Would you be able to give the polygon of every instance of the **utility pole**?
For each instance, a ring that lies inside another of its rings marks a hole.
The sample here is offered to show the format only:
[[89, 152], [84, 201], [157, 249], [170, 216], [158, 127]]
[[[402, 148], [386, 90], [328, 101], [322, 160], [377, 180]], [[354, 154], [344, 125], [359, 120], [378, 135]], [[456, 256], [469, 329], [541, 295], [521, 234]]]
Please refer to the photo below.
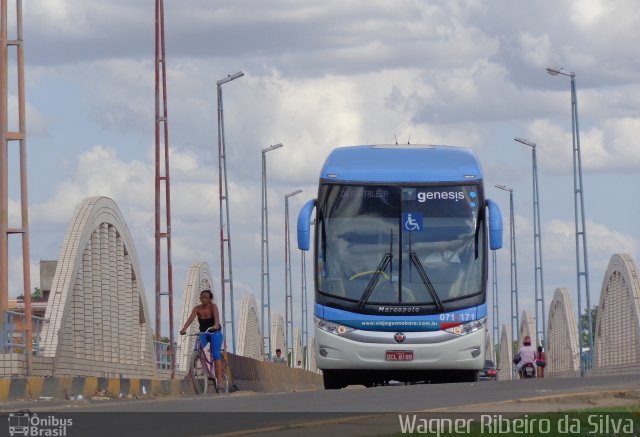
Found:
[[261, 317], [263, 342], [263, 356], [270, 357], [273, 352], [271, 338], [271, 327], [270, 284], [269, 247], [269, 239], [267, 189], [267, 176], [266, 153], [285, 146], [281, 143], [262, 148], [262, 221], [261, 225], [262, 229], [261, 242]]
[[293, 307], [291, 277], [291, 260], [290, 241], [289, 218], [289, 209], [288, 204], [289, 198], [295, 196], [303, 191], [299, 189], [285, 195], [285, 338], [287, 345], [287, 351], [291, 359], [291, 364], [293, 368], [295, 366], [294, 357], [293, 319]]
[[[168, 120], [166, 82], [166, 74], [163, 0], [156, 0], [155, 41], [155, 284], [156, 342], [160, 343], [161, 335], [161, 296], [168, 295], [169, 333], [170, 342], [168, 348], [171, 366], [171, 378], [175, 378], [175, 362], [173, 312], [173, 294], [171, 246], [170, 170], [169, 159]], [[167, 292], [162, 292], [161, 267], [161, 239], [166, 240], [167, 282]], [[165, 231], [161, 230], [161, 220], [162, 210], [161, 193], [164, 187], [165, 199]], [[160, 353], [159, 344], [156, 344], [157, 360], [160, 361]], [[164, 168], [160, 167], [163, 160]]]
[[[570, 77], [571, 105], [572, 122], [573, 158], [574, 202], [576, 266], [579, 331], [579, 342], [581, 377], [585, 377], [585, 370], [591, 368], [593, 356], [593, 340], [589, 277], [587, 242], [587, 232], [585, 220], [584, 193], [579, 126], [575, 72], [568, 73], [561, 68], [547, 68], [547, 73], [553, 76], [561, 75]], [[583, 281], [586, 300], [587, 327], [583, 326], [581, 295]], [[588, 356], [584, 356], [582, 337], [586, 327], [589, 347]]]
[[542, 346], [546, 349], [546, 323], [543, 272], [542, 251], [542, 238], [540, 214], [539, 189], [536, 150], [536, 144], [521, 138], [513, 139], [532, 148], [533, 201], [534, 235], [534, 275], [535, 297], [536, 339], [536, 344], [540, 341]]
[[517, 343], [520, 344], [519, 307], [518, 301], [517, 278], [516, 240], [515, 235], [514, 205], [513, 200], [513, 189], [510, 188], [503, 185], [495, 185], [496, 188], [509, 192], [510, 206], [510, 258], [511, 266], [510, 270], [511, 276], [511, 319], [512, 339], [517, 340]]
[[500, 344], [499, 333], [499, 317], [498, 294], [497, 272], [496, 251], [492, 249], [492, 292], [493, 322], [492, 329], [493, 337], [492, 342], [492, 346], [495, 350], [495, 345], [497, 342], [498, 346], [496, 350], [496, 363], [499, 363]]
[[[220, 263], [221, 279], [222, 323], [225, 328], [225, 349], [227, 337], [231, 336], [232, 340], [232, 351], [235, 355], [236, 347], [233, 282], [230, 219], [228, 182], [227, 177], [226, 150], [224, 130], [223, 102], [222, 93], [222, 85], [243, 76], [243, 72], [239, 71], [235, 73], [217, 81], [217, 103], [218, 125], [218, 153], [219, 175], [219, 197], [220, 253], [221, 259]], [[230, 317], [227, 316], [226, 305], [226, 285], [229, 284]]]
[[306, 262], [305, 258], [306, 254], [304, 250], [300, 250], [301, 258], [301, 294], [302, 292], [301, 313], [302, 317], [301, 324], [302, 352], [303, 350], [303, 367], [308, 370], [309, 368], [309, 355], [308, 330], [308, 312], [307, 289], [306, 266]]
[[[22, 18], [22, 0], [15, 0], [16, 28], [16, 39], [8, 39], [8, 9], [7, 0], [0, 0], [0, 68], [1, 72], [0, 89], [0, 320], [0, 336], [2, 340], [0, 353], [4, 351], [6, 332], [4, 332], [6, 312], [8, 308], [9, 280], [9, 235], [19, 235], [22, 241], [23, 281], [23, 288], [25, 311], [25, 319], [24, 323], [25, 337], [26, 373], [31, 376], [32, 368], [32, 324], [29, 237], [27, 184], [27, 166], [24, 61], [24, 44]], [[9, 165], [9, 147], [12, 142], [18, 142], [19, 155], [21, 222], [19, 228], [10, 228], [8, 207], [9, 199], [9, 181], [8, 177]], [[17, 130], [12, 131], [8, 125], [8, 88], [8, 58], [9, 47], [16, 47], [16, 57], [18, 101]]]

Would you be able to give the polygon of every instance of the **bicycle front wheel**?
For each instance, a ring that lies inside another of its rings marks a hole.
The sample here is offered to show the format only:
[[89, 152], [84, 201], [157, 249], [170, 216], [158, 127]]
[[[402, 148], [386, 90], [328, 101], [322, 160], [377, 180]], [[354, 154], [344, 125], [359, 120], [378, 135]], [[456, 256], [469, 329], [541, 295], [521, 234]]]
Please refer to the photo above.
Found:
[[206, 365], [204, 355], [202, 351], [194, 351], [191, 361], [191, 371], [192, 381], [194, 388], [196, 394], [201, 395], [207, 393], [208, 385], [208, 374]]
[[229, 370], [225, 359], [223, 354], [221, 361], [222, 373], [222, 381], [218, 381], [216, 377], [216, 383], [215, 387], [216, 393], [229, 393], [230, 387], [230, 383]]

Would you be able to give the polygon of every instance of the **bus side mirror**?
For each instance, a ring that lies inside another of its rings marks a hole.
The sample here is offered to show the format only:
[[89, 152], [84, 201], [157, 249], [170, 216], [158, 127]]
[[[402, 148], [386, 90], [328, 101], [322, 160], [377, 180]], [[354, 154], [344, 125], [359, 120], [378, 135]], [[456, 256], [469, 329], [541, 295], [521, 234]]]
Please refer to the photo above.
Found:
[[496, 250], [502, 248], [503, 232], [503, 224], [501, 212], [497, 204], [491, 200], [487, 199], [486, 204], [488, 209], [489, 217], [489, 228], [490, 250]]
[[310, 246], [310, 234], [311, 218], [312, 214], [317, 202], [316, 199], [312, 199], [305, 204], [302, 208], [299, 214], [297, 224], [297, 228], [298, 248], [301, 250], [309, 250]]

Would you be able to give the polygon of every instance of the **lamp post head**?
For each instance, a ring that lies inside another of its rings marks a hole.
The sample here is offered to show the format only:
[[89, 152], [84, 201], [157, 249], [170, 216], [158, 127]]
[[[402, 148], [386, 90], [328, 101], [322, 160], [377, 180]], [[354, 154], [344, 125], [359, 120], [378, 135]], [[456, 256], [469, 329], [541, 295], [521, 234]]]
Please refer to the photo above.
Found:
[[244, 76], [244, 73], [241, 71], [237, 72], [217, 81], [217, 85], [219, 86], [223, 84]]
[[566, 73], [563, 68], [558, 69], [553, 67], [550, 67], [546, 69], [546, 70], [549, 75], [556, 76], [560, 74], [561, 75], [568, 76], [572, 78], [576, 77], [574, 72]]
[[513, 192], [513, 189], [508, 187], [504, 185], [495, 185], [496, 188], [506, 191], [511, 192], [509, 193]]
[[282, 143], [277, 143], [279, 144], [272, 145], [262, 149], [262, 153], [264, 154], [270, 151], [280, 148], [284, 146]]
[[296, 195], [302, 193], [302, 191], [301, 189], [297, 189], [297, 190], [291, 192], [285, 195], [285, 199], [287, 199]]
[[560, 73], [559, 71], [553, 68], [547, 68], [546, 70], [549, 75], [556, 76]]
[[537, 144], [521, 138], [517, 137], [513, 139], [516, 141], [529, 146], [535, 149], [536, 145]]

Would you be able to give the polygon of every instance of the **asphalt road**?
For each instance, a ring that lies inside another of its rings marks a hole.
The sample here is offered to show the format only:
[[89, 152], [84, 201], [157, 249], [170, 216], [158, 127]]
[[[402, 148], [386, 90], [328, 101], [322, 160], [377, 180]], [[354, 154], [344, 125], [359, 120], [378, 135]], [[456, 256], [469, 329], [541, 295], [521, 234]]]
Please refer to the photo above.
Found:
[[[398, 413], [433, 411], [432, 416], [455, 411], [482, 411], [483, 405], [494, 404], [492, 411], [510, 410], [506, 407], [510, 401], [616, 390], [640, 392], [640, 375], [626, 376], [583, 378], [566, 378], [429, 385], [394, 386], [370, 388], [356, 387], [332, 391], [309, 391], [289, 393], [267, 393], [237, 392], [232, 394], [201, 397], [167, 398], [135, 400], [90, 400], [74, 401], [18, 402], [0, 404], [0, 411], [6, 414], [20, 410], [28, 410], [42, 417], [69, 417], [75, 420], [72, 427], [68, 427], [66, 435], [109, 435], [151, 435], [155, 437], [183, 435], [248, 435], [252, 433], [287, 435], [375, 435], [385, 431], [398, 432]], [[384, 425], [393, 422], [393, 428]], [[5, 430], [0, 424], [0, 433]]]

